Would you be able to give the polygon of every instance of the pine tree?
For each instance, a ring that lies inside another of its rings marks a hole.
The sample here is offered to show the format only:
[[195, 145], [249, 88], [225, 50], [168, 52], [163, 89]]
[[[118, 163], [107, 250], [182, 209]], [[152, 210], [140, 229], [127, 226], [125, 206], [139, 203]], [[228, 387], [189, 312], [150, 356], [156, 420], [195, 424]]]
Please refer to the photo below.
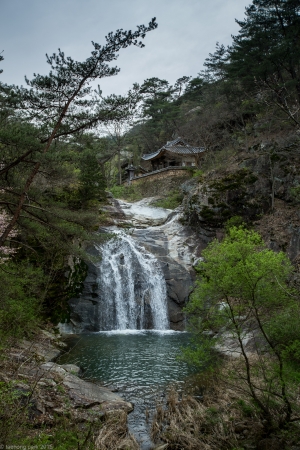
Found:
[[268, 81], [269, 77], [275, 77], [280, 84], [288, 83], [290, 87], [296, 90], [299, 100], [300, 98], [300, 5], [298, 0], [253, 0], [253, 4], [246, 8], [246, 18], [242, 21], [236, 21], [240, 27], [239, 35], [233, 37], [233, 43], [229, 50], [229, 56], [230, 62], [227, 68], [228, 75], [242, 80], [245, 86], [252, 87], [256, 79]]
[[[109, 33], [106, 37], [106, 42], [105, 46], [92, 42], [94, 48], [90, 56], [83, 62], [74, 61], [71, 57], [66, 57], [62, 51], [47, 57], [47, 61], [51, 68], [49, 75], [43, 76], [35, 73], [32, 81], [25, 79], [30, 89], [22, 88], [7, 91], [7, 87], [1, 85], [1, 89], [7, 101], [11, 105], [12, 96], [18, 100], [18, 111], [21, 116], [29, 121], [33, 121], [39, 129], [40, 135], [40, 141], [44, 146], [42, 151], [44, 155], [48, 153], [54, 141], [59, 138], [66, 137], [97, 125], [98, 123], [108, 121], [113, 117], [120, 114], [120, 106], [123, 111], [124, 101], [118, 97], [105, 99], [91, 96], [92, 90], [90, 83], [98, 79], [115, 75], [120, 71], [117, 67], [112, 67], [108, 65], [118, 57], [117, 52], [121, 49], [133, 45], [140, 47], [145, 45], [138, 39], [143, 39], [148, 32], [156, 28], [157, 24], [154, 17], [148, 26], [142, 25], [137, 27], [136, 31], [124, 31], [120, 29], [113, 33]], [[9, 234], [16, 224], [21, 213], [28, 192], [41, 167], [41, 158], [33, 164], [32, 169], [29, 173], [21, 190], [18, 203], [14, 210], [12, 219], [0, 237], [0, 246], [3, 245]], [[1, 168], [0, 174], [5, 174], [14, 166], [25, 159], [30, 153], [26, 152], [13, 161], [7, 166]], [[132, 95], [129, 94], [129, 104]]]

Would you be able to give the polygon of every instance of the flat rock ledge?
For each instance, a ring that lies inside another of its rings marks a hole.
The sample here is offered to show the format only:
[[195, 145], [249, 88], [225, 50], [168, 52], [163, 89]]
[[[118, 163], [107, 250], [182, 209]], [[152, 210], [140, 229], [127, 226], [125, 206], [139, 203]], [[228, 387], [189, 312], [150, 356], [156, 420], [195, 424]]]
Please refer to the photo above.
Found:
[[[72, 402], [75, 408], [79, 408], [81, 407], [87, 409], [91, 407], [100, 406], [102, 411], [105, 412], [110, 410], [121, 409], [127, 412], [133, 411], [133, 405], [130, 403], [125, 401], [119, 396], [108, 389], [91, 382], [85, 381], [72, 373], [74, 369], [78, 372], [80, 369], [78, 366], [72, 365], [61, 366], [52, 362], [48, 362], [40, 366], [43, 377], [47, 377], [50, 378], [58, 376], [61, 380], [61, 385], [65, 387]], [[72, 366], [70, 374], [70, 367], [66, 366]]]

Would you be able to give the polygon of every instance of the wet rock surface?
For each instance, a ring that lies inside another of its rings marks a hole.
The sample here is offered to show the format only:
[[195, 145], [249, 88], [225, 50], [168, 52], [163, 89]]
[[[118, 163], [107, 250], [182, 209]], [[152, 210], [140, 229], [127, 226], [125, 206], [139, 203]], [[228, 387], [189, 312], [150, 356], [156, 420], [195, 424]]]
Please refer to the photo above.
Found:
[[146, 228], [150, 226], [158, 226], [164, 224], [172, 213], [172, 210], [156, 207], [155, 208], [151, 207], [151, 202], [153, 202], [156, 197], [151, 197], [132, 203], [127, 202], [119, 200], [114, 200], [119, 204], [119, 208], [123, 211], [127, 223], [133, 227], [140, 228]]
[[133, 411], [133, 406], [130, 402], [125, 402], [122, 398], [105, 388], [89, 382], [87, 382], [78, 378], [73, 375], [68, 374], [63, 381], [63, 385], [69, 389], [69, 396], [73, 401], [76, 407], [81, 407], [88, 408], [97, 406], [101, 406], [101, 411], [113, 410], [118, 409], [122, 409], [128, 412]]
[[[194, 271], [190, 262], [189, 266], [184, 262], [183, 254], [185, 259], [189, 259], [186, 254], [188, 250], [185, 247], [180, 258], [179, 252], [175, 252], [175, 246], [170, 246], [170, 242], [162, 230], [159, 234], [156, 230], [135, 230], [132, 236], [136, 239], [150, 252], [155, 255], [161, 265], [167, 285], [168, 309], [171, 329], [180, 330], [184, 330], [184, 315], [182, 309], [188, 301], [189, 295], [192, 289], [194, 276]], [[173, 252], [176, 259], [169, 256]], [[181, 264], [177, 261], [180, 260]]]
[[[157, 258], [163, 272], [167, 288], [168, 311], [171, 329], [181, 331], [185, 329], [185, 318], [182, 310], [186, 303], [193, 288], [195, 273], [193, 266], [198, 260], [201, 251], [216, 234], [204, 229], [196, 236], [191, 228], [180, 223], [180, 219], [182, 212], [180, 208], [175, 211], [151, 207], [154, 198], [149, 198], [132, 204], [121, 201], [117, 207], [117, 201], [113, 200], [115, 210], [125, 212], [120, 219], [116, 218], [115, 223], [123, 226], [132, 227], [128, 229], [128, 234], [140, 245]], [[70, 300], [71, 316], [71, 326], [75, 332], [90, 331], [99, 331], [99, 319], [101, 312], [101, 285], [99, 281], [101, 274], [98, 264], [89, 263], [88, 275], [84, 283], [84, 288], [80, 298]], [[150, 319], [147, 328], [152, 328], [152, 323]], [[147, 310], [147, 303], [145, 299], [145, 307]]]

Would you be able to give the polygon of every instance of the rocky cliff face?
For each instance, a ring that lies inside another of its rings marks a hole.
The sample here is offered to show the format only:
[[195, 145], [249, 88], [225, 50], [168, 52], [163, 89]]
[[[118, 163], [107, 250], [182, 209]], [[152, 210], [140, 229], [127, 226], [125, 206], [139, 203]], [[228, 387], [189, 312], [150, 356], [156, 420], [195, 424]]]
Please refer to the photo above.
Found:
[[247, 152], [239, 152], [218, 169], [213, 169], [197, 178], [193, 178], [181, 185], [185, 196], [183, 205], [184, 209], [184, 223], [191, 225], [201, 240], [203, 233], [222, 237], [225, 223], [230, 219], [238, 223], [238, 219], [250, 224], [261, 233], [264, 239], [273, 250], [277, 251], [281, 250], [286, 252], [292, 261], [296, 261], [300, 252], [300, 218], [298, 207], [300, 196], [300, 162], [298, 156], [298, 137], [296, 141], [286, 142], [276, 147], [271, 143], [253, 147]]

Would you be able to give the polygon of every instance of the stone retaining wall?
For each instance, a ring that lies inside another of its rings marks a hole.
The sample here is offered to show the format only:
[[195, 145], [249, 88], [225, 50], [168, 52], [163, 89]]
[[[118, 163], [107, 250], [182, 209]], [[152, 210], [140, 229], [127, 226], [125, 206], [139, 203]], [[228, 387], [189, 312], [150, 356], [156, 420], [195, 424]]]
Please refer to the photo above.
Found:
[[139, 184], [145, 180], [146, 179], [150, 182], [171, 177], [185, 177], [189, 179], [190, 175], [188, 171], [185, 167], [168, 167], [163, 169], [162, 169], [146, 174], [136, 177], [131, 180], [131, 184], [135, 184], [133, 185]]
[[132, 180], [131, 184], [132, 188], [138, 192], [142, 197], [163, 196], [174, 190], [177, 190], [181, 184], [191, 177], [190, 171], [182, 168], [177, 169], [173, 168], [166, 168], [159, 171], [153, 172], [136, 178]]

